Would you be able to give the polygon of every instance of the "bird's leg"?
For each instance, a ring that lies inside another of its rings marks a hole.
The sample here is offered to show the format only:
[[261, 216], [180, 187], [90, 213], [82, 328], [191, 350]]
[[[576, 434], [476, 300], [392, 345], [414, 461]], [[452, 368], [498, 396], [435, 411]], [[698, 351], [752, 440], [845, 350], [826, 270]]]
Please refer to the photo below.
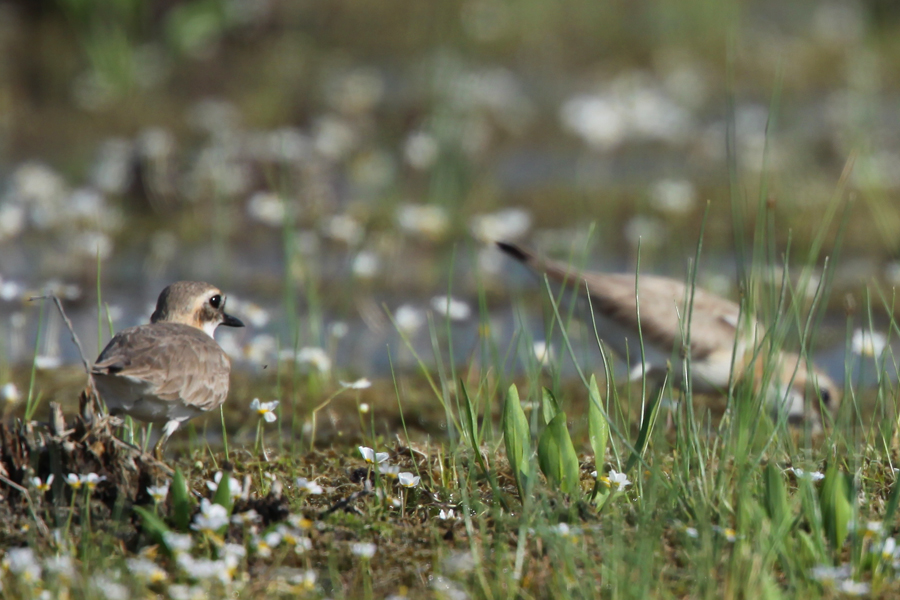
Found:
[[162, 447], [172, 434], [178, 429], [180, 422], [176, 420], [169, 420], [163, 428], [162, 434], [154, 447], [153, 454], [156, 459], [162, 462], [163, 460], [163, 456]]

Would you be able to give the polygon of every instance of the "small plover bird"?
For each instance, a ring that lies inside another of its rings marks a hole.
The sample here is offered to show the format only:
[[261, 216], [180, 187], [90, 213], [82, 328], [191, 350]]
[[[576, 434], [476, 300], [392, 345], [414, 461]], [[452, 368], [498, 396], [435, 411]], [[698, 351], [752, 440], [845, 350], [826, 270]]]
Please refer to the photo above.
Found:
[[128, 328], [118, 333], [101, 353], [91, 370], [98, 394], [112, 415], [128, 415], [139, 420], [163, 425], [162, 434], [154, 450], [159, 456], [163, 444], [183, 422], [217, 408], [224, 403], [229, 389], [230, 361], [213, 336], [217, 326], [244, 327], [240, 320], [224, 312], [226, 298], [219, 289], [207, 283], [183, 281], [171, 284], [161, 292], [149, 324]]
[[[675, 386], [683, 387], [683, 332], [687, 322], [686, 300], [689, 291], [684, 283], [668, 277], [641, 275], [637, 291], [634, 274], [582, 272], [563, 263], [542, 258], [514, 244], [497, 242], [499, 248], [537, 273], [546, 275], [550, 282], [564, 285], [583, 300], [587, 293], [601, 339], [621, 358], [628, 357], [639, 364], [631, 372], [632, 378], [640, 378], [644, 372], [649, 381], [660, 384], [667, 374]], [[700, 393], [726, 393], [732, 378], [732, 363], [735, 381], [745, 376], [752, 378], [756, 391], [767, 378], [766, 398], [776, 413], [785, 414], [793, 422], [801, 422], [808, 414], [817, 426], [819, 405], [833, 411], [840, 401], [840, 392], [831, 379], [818, 369], [807, 370], [807, 362], [795, 354], [781, 352], [767, 362], [766, 349], [770, 342], [761, 323], [751, 316], [742, 314], [738, 304], [701, 289], [694, 288], [689, 339], [692, 389]], [[640, 364], [639, 326], [644, 342], [644, 364]]]

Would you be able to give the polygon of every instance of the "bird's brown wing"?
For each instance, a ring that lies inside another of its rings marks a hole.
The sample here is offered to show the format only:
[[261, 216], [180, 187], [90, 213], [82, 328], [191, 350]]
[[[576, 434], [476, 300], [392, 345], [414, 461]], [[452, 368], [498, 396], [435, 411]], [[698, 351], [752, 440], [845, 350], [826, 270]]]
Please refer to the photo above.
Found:
[[230, 363], [224, 352], [215, 341], [202, 331], [192, 327], [176, 323], [156, 323], [123, 330], [112, 339], [100, 355], [91, 371], [96, 376], [122, 377], [148, 382], [155, 396], [162, 400], [175, 402], [180, 400], [203, 411], [215, 408], [223, 403], [227, 395], [229, 384]]
[[[685, 310], [686, 287], [684, 283], [670, 278], [647, 275], [640, 275], [639, 295], [635, 293], [635, 276], [630, 274], [615, 274], [582, 272], [561, 262], [544, 259], [515, 245], [502, 243], [500, 248], [539, 273], [546, 273], [550, 280], [574, 288], [582, 295], [587, 288], [593, 310], [635, 331], [638, 327], [637, 307], [639, 301], [641, 333], [646, 339], [661, 347], [673, 347], [681, 341], [681, 332], [687, 325], [687, 314]], [[722, 340], [733, 340], [740, 315], [740, 307], [735, 303], [695, 287], [693, 299], [690, 338], [692, 358], [701, 359], [722, 348]]]

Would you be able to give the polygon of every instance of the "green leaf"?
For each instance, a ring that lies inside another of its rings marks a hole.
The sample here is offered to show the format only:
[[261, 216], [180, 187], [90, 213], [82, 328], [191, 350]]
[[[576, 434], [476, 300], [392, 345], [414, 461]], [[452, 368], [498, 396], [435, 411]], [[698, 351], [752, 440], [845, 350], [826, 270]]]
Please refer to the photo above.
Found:
[[528, 486], [532, 476], [531, 457], [532, 451], [529, 425], [521, 405], [517, 389], [514, 383], [508, 390], [502, 418], [505, 446], [508, 460], [512, 469], [520, 495], [520, 499], [524, 500], [528, 492]]
[[764, 476], [764, 493], [765, 507], [770, 519], [773, 524], [773, 530], [778, 530], [783, 523], [785, 519], [789, 517], [791, 513], [787, 498], [787, 495], [784, 483], [784, 476], [780, 470], [774, 463], [770, 462], [766, 465]]
[[189, 527], [194, 504], [189, 493], [183, 473], [180, 468], [176, 468], [170, 488], [169, 494], [169, 498], [171, 505], [174, 524], [179, 531], [187, 531]]
[[848, 497], [848, 490], [846, 479], [836, 466], [828, 466], [820, 493], [820, 503], [825, 533], [835, 554], [840, 552], [848, 533], [848, 527], [852, 514], [852, 506]]
[[580, 491], [580, 470], [576, 453], [566, 425], [566, 416], [565, 412], [560, 412], [549, 423], [540, 437], [538, 445], [538, 462], [550, 485], [558, 488], [565, 493], [574, 494]]
[[478, 430], [476, 413], [464, 382], [460, 377], [459, 384], [463, 396], [466, 415], [466, 419], [462, 422], [464, 433], [469, 439], [471, 445], [477, 456], [481, 456], [478, 446]]
[[140, 506], [133, 506], [132, 510], [138, 514], [141, 518], [144, 531], [153, 539], [155, 543], [165, 545], [164, 535], [170, 531], [162, 519], [150, 511]]
[[218, 504], [226, 508], [226, 509], [230, 515], [233, 507], [233, 501], [230, 492], [230, 487], [231, 473], [227, 471], [223, 471], [222, 476], [212, 500], [213, 504]]
[[589, 391], [589, 434], [591, 446], [595, 457], [595, 467], [599, 473], [602, 471], [605, 460], [605, 455], [609, 437], [609, 424], [601, 408], [601, 399], [595, 376], [591, 376]]
[[556, 415], [561, 412], [559, 404], [552, 391], [546, 387], [542, 387], [542, 408], [545, 425], [549, 424]]

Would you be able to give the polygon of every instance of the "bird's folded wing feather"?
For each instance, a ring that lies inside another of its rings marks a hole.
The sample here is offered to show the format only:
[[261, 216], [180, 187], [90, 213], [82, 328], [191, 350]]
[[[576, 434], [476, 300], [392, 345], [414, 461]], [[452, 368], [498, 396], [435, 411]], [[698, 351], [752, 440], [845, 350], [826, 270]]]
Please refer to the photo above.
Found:
[[221, 404], [227, 395], [230, 369], [228, 358], [215, 341], [203, 332], [189, 326], [171, 323], [158, 323], [135, 327], [123, 331], [113, 338], [98, 358], [92, 370], [95, 375], [110, 375], [146, 381], [153, 389], [156, 396], [163, 400], [176, 401], [180, 399], [202, 410], [208, 410]]

